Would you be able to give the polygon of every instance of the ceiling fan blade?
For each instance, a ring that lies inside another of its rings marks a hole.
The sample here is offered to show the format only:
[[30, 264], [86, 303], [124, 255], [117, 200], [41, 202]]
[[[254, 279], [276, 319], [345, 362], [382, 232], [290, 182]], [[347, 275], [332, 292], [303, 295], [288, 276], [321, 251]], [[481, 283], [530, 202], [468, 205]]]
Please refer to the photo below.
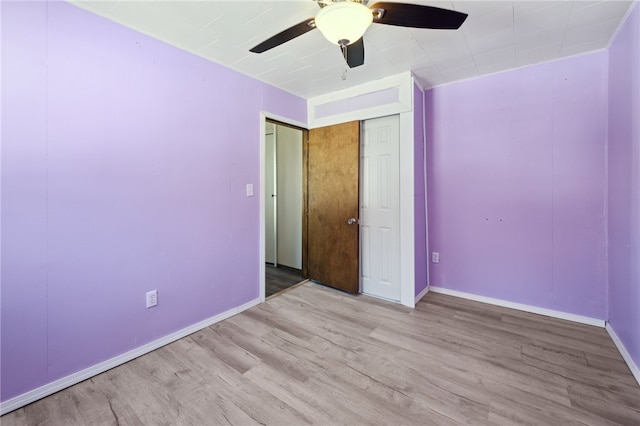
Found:
[[[458, 29], [466, 19], [468, 15], [464, 13], [430, 6], [426, 6], [402, 3], [380, 2], [369, 7], [374, 11], [374, 22], [383, 24], [406, 27], [436, 29]], [[380, 18], [376, 18], [376, 9], [381, 9], [385, 11]]]
[[363, 38], [360, 38], [359, 40], [347, 46], [345, 50], [343, 50], [343, 54], [347, 63], [350, 68], [354, 68], [360, 66], [364, 64], [364, 47]]
[[279, 33], [250, 49], [250, 52], [257, 53], [262, 53], [289, 41], [314, 29], [315, 29], [314, 18], [310, 18], [291, 27]]

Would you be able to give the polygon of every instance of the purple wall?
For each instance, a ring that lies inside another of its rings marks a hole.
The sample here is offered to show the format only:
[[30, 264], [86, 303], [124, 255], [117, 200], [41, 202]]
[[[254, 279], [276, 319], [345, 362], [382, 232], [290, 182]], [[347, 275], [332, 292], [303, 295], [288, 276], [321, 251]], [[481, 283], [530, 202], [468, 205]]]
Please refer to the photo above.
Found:
[[440, 251], [440, 264], [430, 264], [430, 285], [600, 319], [606, 319], [605, 189], [606, 89], [607, 55], [602, 52], [537, 65], [435, 88], [425, 94], [430, 250]]
[[[8, 399], [105, 360], [259, 297], [259, 196], [245, 197], [245, 184], [259, 185], [259, 111], [264, 110], [305, 123], [306, 101], [61, 2], [2, 2], [2, 206], [1, 399]], [[148, 311], [144, 306], [145, 291], [159, 290], [159, 306]]]
[[610, 324], [625, 346], [637, 366], [640, 366], [640, 6], [636, 5], [614, 40], [609, 50], [609, 97], [608, 150], [609, 172], [608, 189], [609, 319]]
[[414, 85], [413, 101], [414, 123], [414, 228], [415, 241], [414, 239], [415, 251], [415, 294], [416, 296], [426, 288], [428, 284], [427, 269], [427, 243], [426, 230], [425, 179], [425, 168], [426, 166], [424, 156], [425, 145], [424, 134], [424, 94], [418, 87]]

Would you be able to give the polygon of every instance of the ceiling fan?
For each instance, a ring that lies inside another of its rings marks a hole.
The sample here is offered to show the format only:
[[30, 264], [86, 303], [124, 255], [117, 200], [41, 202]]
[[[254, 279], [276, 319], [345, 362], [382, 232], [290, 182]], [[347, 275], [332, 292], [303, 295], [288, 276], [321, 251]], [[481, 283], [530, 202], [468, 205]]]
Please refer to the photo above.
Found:
[[340, 47], [347, 64], [351, 68], [361, 66], [364, 62], [364, 45], [362, 37], [370, 25], [374, 23], [405, 27], [431, 29], [458, 29], [469, 15], [457, 11], [428, 6], [403, 3], [387, 2], [379, 2], [367, 7], [368, 0], [314, 0], [322, 7], [315, 16], [288, 28], [250, 49], [253, 53], [262, 53], [289, 41], [314, 29], [318, 28], [327, 39]]

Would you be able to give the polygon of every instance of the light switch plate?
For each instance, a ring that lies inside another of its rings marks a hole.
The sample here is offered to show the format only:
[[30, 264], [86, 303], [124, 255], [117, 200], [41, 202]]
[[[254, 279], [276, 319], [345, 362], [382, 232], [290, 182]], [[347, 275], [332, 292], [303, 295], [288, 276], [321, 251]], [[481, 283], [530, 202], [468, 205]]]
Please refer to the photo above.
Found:
[[246, 187], [246, 193], [247, 197], [251, 197], [255, 195], [254, 194], [253, 184], [247, 184]]

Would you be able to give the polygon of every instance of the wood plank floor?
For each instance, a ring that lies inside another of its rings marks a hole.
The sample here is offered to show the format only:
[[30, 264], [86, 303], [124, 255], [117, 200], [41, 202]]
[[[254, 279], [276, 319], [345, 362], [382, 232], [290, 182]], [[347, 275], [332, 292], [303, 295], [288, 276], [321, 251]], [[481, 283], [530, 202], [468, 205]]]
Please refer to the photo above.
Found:
[[303, 281], [303, 279], [301, 271], [292, 268], [280, 266], [276, 267], [270, 264], [266, 264], [265, 279], [265, 296], [269, 297], [293, 286]]
[[604, 329], [559, 320], [432, 293], [426, 295], [415, 310], [364, 296], [353, 296], [307, 282], [256, 307], [132, 361], [2, 417], [1, 425], [202, 425], [237, 424], [295, 425], [304, 424], [397, 425], [487, 425], [640, 425], [640, 389]]

